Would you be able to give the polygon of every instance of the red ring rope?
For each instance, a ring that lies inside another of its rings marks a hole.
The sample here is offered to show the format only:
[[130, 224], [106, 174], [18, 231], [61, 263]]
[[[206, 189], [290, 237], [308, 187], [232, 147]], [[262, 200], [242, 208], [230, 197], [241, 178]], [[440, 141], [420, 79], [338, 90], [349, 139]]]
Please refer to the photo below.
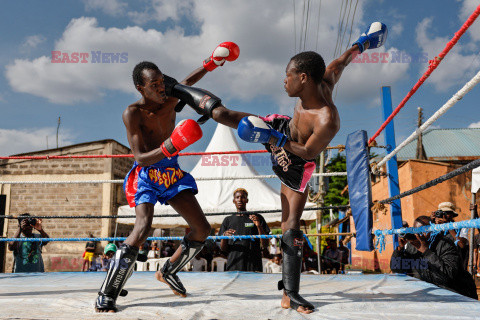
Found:
[[374, 135], [370, 138], [368, 144], [372, 143], [385, 128], [388, 124], [398, 113], [402, 109], [406, 103], [410, 98], [424, 82], [437, 67], [453, 46], [457, 43], [460, 38], [473, 23], [480, 14], [480, 4], [476, 9], [457, 32], [456, 32], [454, 37], [448, 42], [446, 46], [440, 54], [432, 60], [429, 61], [429, 66], [427, 70], [405, 97], [392, 113], [387, 119], [380, 127]]

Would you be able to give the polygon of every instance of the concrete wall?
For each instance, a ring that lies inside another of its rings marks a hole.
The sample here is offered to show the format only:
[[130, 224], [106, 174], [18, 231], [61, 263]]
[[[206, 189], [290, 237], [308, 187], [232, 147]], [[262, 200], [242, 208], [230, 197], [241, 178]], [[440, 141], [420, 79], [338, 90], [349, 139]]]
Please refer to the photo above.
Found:
[[[17, 216], [25, 212], [39, 216], [72, 215], [115, 215], [119, 206], [127, 204], [121, 184], [104, 183], [106, 184], [8, 184], [0, 185], [0, 193], [7, 195], [6, 214]], [[116, 159], [101, 158], [95, 159], [22, 160], [10, 160], [0, 162], [0, 181], [62, 181], [123, 179], [133, 163], [133, 158], [120, 158]], [[86, 237], [91, 233], [96, 237], [114, 236], [115, 226], [113, 219], [43, 219], [44, 230], [52, 237]], [[85, 246], [85, 242], [52, 242], [44, 247], [43, 254], [44, 263], [47, 271], [76, 271], [81, 270], [82, 262], [82, 255]], [[96, 142], [88, 143], [57, 149], [28, 154], [29, 155], [70, 155], [129, 154], [129, 149], [113, 140], [104, 140]], [[3, 232], [4, 236], [13, 237], [18, 227], [18, 221], [7, 219]], [[5, 272], [12, 272], [13, 254], [7, 250]], [[97, 248], [100, 253], [105, 243]]]
[[[438, 204], [442, 202], [449, 201], [456, 204], [459, 215], [455, 221], [470, 219], [470, 213], [469, 208], [471, 196], [470, 190], [471, 182], [471, 172], [469, 172], [427, 189], [401, 199], [402, 213], [402, 219], [408, 222], [409, 226], [412, 226], [414, 221], [418, 216], [425, 215], [429, 216], [431, 212], [437, 210]], [[399, 176], [400, 192], [404, 192], [427, 182], [454, 170], [459, 167], [455, 165], [429, 161], [411, 160], [399, 167]], [[381, 253], [376, 250], [369, 252], [358, 251], [354, 249], [352, 251], [352, 263], [354, 268], [360, 268], [366, 270], [375, 270], [385, 272], [390, 272], [390, 258], [393, 252], [392, 237], [386, 237], [386, 249]], [[387, 204], [385, 212], [373, 212], [373, 229], [392, 229], [389, 207]], [[388, 198], [388, 187], [386, 177], [382, 177], [377, 181], [372, 184], [372, 201], [381, 200]], [[353, 248], [355, 248], [355, 237], [352, 241]], [[354, 231], [353, 221], [351, 227]]]

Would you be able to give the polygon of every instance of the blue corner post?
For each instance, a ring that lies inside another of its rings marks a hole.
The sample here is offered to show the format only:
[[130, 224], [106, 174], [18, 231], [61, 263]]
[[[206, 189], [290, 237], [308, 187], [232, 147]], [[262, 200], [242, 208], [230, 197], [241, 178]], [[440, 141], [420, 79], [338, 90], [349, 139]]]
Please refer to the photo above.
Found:
[[[395, 155], [386, 163], [388, 182], [389, 197], [390, 197], [400, 194], [397, 160], [397, 156]], [[390, 204], [391, 222], [393, 228], [397, 229], [402, 227], [402, 222], [401, 203], [399, 198]], [[382, 87], [382, 99], [383, 115], [384, 121], [389, 117], [392, 112], [392, 108], [391, 87]], [[393, 120], [385, 127], [385, 140], [387, 153], [393, 151], [396, 147], [394, 124]], [[398, 240], [397, 235], [393, 235], [393, 249], [395, 250], [398, 245]]]

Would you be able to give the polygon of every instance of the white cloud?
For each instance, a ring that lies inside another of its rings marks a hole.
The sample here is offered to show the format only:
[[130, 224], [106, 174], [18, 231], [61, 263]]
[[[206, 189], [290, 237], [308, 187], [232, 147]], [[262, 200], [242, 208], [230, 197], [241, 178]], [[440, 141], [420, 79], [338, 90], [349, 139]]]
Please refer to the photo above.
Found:
[[403, 23], [399, 22], [395, 24], [389, 29], [389, 36], [393, 37], [397, 37], [397, 36], [401, 35], [404, 29]]
[[33, 36], [28, 36], [21, 45], [20, 48], [22, 52], [27, 52], [31, 50], [31, 49], [35, 49], [38, 45], [46, 41], [46, 39], [44, 36], [40, 35], [31, 35]]
[[[95, 18], [82, 17], [71, 21], [53, 49], [65, 52], [89, 52], [99, 50], [103, 52], [128, 52], [128, 63], [106, 64], [65, 64], [51, 63], [51, 56], [45, 56], [30, 60], [18, 60], [7, 66], [6, 76], [11, 87], [15, 90], [43, 97], [54, 103], [71, 104], [82, 101], [86, 102], [101, 98], [107, 90], [120, 90], [126, 92], [135, 92], [131, 79], [131, 72], [135, 64], [143, 60], [150, 60], [158, 64], [162, 71], [180, 80], [198, 66], [221, 41], [234, 41], [240, 46], [241, 52], [239, 59], [224, 66], [207, 75], [198, 85], [212, 91], [224, 100], [235, 99], [254, 102], [258, 96], [274, 98], [280, 106], [292, 107], [294, 100], [287, 97], [283, 87], [285, 68], [289, 60], [296, 52], [294, 31], [297, 31], [297, 47], [300, 35], [301, 9], [296, 10], [295, 26], [291, 0], [259, 1], [250, 0], [240, 1], [213, 0], [202, 2], [153, 1], [152, 11], [158, 21], [163, 21], [169, 18], [176, 21], [181, 17], [191, 19], [190, 23], [199, 26], [195, 35], [187, 35], [178, 23], [171, 29], [161, 32], [153, 29], [145, 30], [139, 27], [113, 28], [102, 28]], [[360, 103], [370, 102], [369, 94], [377, 95], [378, 84], [391, 85], [406, 75], [408, 64], [388, 64], [351, 64], [343, 74], [337, 97], [338, 101], [356, 101]], [[306, 50], [314, 50], [318, 42], [318, 51], [328, 63], [332, 59], [337, 32], [339, 7], [335, 1], [322, 3], [319, 30], [316, 18], [311, 18], [307, 33]], [[366, 25], [363, 21], [363, 2], [359, 2], [351, 42], [365, 29]], [[136, 14], [139, 20], [142, 14], [148, 16], [148, 11]], [[351, 44], [343, 43], [344, 48]], [[385, 52], [384, 48], [375, 51]], [[348, 32], [345, 37], [348, 42]]]
[[[26, 129], [21, 130], [11, 129], [0, 129], [0, 155], [3, 156], [34, 151], [47, 149], [47, 135], [48, 137], [49, 148], [51, 149], [56, 147], [56, 128], [52, 127], [46, 127], [48, 128]], [[73, 136], [69, 131], [63, 130], [59, 136], [59, 147], [72, 144], [73, 140]]]
[[[462, 7], [461, 7], [459, 15], [459, 19], [462, 23], [462, 25], [475, 10], [479, 4], [478, 0], [463, 0]], [[472, 24], [469, 28], [467, 32], [471, 37], [474, 41], [480, 41], [480, 25], [477, 20], [476, 22]]]
[[109, 15], [114, 16], [119, 16], [125, 13], [126, 9], [128, 5], [124, 2], [119, 0], [84, 0], [86, 11], [100, 10]]
[[469, 126], [468, 124], [468, 128], [480, 128], [480, 121], [479, 122], [473, 123], [472, 122]]
[[[476, 58], [476, 54], [469, 54], [464, 52], [469, 48], [469, 44], [465, 41], [459, 41], [450, 51], [429, 78], [428, 83], [433, 84], [437, 90], [444, 91], [453, 87], [459, 89], [477, 72], [480, 65], [480, 61]], [[430, 60], [439, 54], [445, 47], [445, 45], [452, 39], [449, 37], [429, 37], [428, 30], [434, 21], [430, 18], [426, 18], [418, 24], [416, 31], [417, 36], [416, 40], [422, 51], [427, 53]], [[426, 71], [422, 68], [421, 72], [422, 74]]]

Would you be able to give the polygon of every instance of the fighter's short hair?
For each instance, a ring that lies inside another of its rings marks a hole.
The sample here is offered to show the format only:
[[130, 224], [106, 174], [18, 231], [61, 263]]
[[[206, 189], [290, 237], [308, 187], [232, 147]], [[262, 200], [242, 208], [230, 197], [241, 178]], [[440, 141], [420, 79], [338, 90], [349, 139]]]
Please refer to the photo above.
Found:
[[148, 69], [158, 71], [160, 71], [158, 67], [153, 63], [148, 61], [143, 61], [139, 63], [134, 67], [132, 76], [135, 87], [138, 85], [144, 85], [144, 79], [142, 74], [143, 70]]
[[291, 61], [295, 62], [295, 69], [300, 73], [305, 73], [313, 78], [316, 83], [320, 83], [323, 78], [326, 68], [324, 60], [318, 53], [311, 51], [306, 51], [297, 54], [291, 58]]
[[234, 198], [236, 196], [234, 195], [238, 192], [243, 192], [248, 198], [248, 193], [246, 189], [242, 188], [237, 188], [233, 193]]

